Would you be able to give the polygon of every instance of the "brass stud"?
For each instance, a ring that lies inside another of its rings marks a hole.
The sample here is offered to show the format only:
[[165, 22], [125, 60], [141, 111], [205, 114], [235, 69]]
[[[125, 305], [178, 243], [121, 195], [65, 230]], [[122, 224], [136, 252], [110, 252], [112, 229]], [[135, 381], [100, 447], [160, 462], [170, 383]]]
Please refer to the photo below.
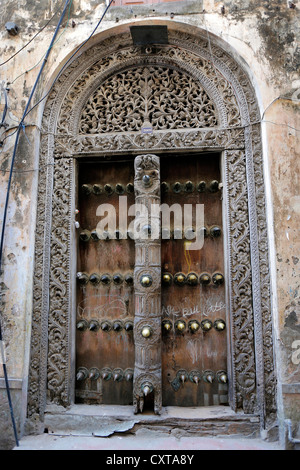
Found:
[[88, 326], [88, 322], [87, 324], [86, 320], [82, 320], [78, 321], [76, 326], [77, 330], [82, 331], [86, 330]]
[[189, 327], [192, 332], [194, 333], [198, 331], [200, 327], [200, 325], [198, 321], [196, 320], [191, 320], [189, 323]]
[[102, 240], [106, 240], [107, 241], [111, 239], [112, 237], [110, 233], [108, 233], [110, 232], [106, 230], [104, 231], [103, 232], [100, 237]]
[[123, 278], [121, 274], [117, 273], [113, 275], [113, 280], [114, 284], [119, 285], [123, 282]]
[[146, 326], [142, 328], [141, 335], [145, 338], [149, 338], [152, 334], [152, 329], [148, 326]]
[[188, 373], [184, 370], [179, 370], [176, 375], [178, 380], [182, 383], [184, 384], [187, 381], [188, 377]]
[[191, 181], [187, 181], [184, 186], [184, 188], [185, 192], [190, 193], [194, 191], [194, 185]]
[[98, 274], [94, 273], [90, 275], [89, 281], [94, 285], [96, 285], [100, 283], [100, 276]]
[[92, 185], [88, 184], [84, 184], [81, 186], [83, 194], [88, 195], [92, 193], [93, 189]]
[[217, 374], [217, 378], [220, 384], [221, 383], [226, 384], [228, 381], [227, 373], [224, 371], [218, 371]]
[[86, 230], [82, 230], [84, 231], [80, 232], [79, 236], [80, 240], [85, 242], [89, 241], [89, 240], [91, 236], [91, 235], [90, 231]]
[[110, 284], [111, 280], [111, 276], [108, 274], [103, 274], [100, 279], [100, 280], [102, 284], [106, 285]]
[[178, 194], [179, 193], [182, 191], [182, 186], [180, 182], [175, 182], [172, 187], [173, 192]]
[[187, 277], [187, 281], [188, 285], [193, 286], [197, 285], [198, 283], [198, 278], [197, 274], [193, 273], [189, 273]]
[[214, 226], [210, 228], [210, 234], [212, 238], [217, 238], [221, 236], [221, 228], [218, 226]]
[[222, 274], [220, 273], [217, 273], [213, 274], [212, 278], [213, 284], [218, 286], [223, 284], [224, 280], [224, 278]]
[[140, 280], [141, 285], [144, 287], [150, 287], [152, 284], [152, 277], [149, 275], [143, 275]]
[[174, 239], [181, 239], [183, 238], [182, 229], [183, 228], [175, 227], [174, 230]]
[[126, 381], [128, 382], [132, 380], [133, 378], [133, 370], [131, 369], [126, 369], [124, 372], [124, 376]]
[[78, 381], [82, 381], [88, 378], [88, 371], [85, 367], [81, 367], [77, 370], [76, 379]]
[[170, 189], [170, 185], [166, 182], [162, 182], [161, 185], [161, 189], [162, 193], [167, 193]]
[[123, 185], [119, 183], [117, 183], [115, 187], [115, 192], [120, 195], [124, 194], [125, 193], [125, 189]]
[[126, 274], [124, 278], [124, 280], [126, 284], [126, 285], [131, 286], [133, 285], [134, 281], [132, 274]]
[[113, 194], [114, 190], [112, 186], [109, 184], [105, 184], [104, 189], [104, 191], [107, 192], [105, 193], [109, 195]]
[[151, 179], [149, 175], [145, 174], [142, 178], [142, 179], [144, 186], [148, 187], [149, 186], [151, 185]]
[[201, 380], [201, 373], [198, 371], [191, 371], [189, 375], [189, 378], [192, 383], [196, 383], [197, 387], [198, 385]]
[[200, 275], [200, 279], [199, 280], [201, 285], [206, 285], [210, 284], [211, 280], [210, 276], [208, 275], [210, 274], [204, 273]]
[[97, 184], [94, 184], [93, 187], [93, 192], [95, 195], [99, 195], [103, 193], [103, 189], [101, 185]]
[[125, 327], [124, 327], [127, 332], [130, 331], [134, 330], [133, 329], [133, 323], [131, 321], [127, 321], [125, 324]]
[[172, 328], [172, 324], [170, 320], [164, 320], [162, 323], [163, 329], [167, 332], [171, 331]]
[[214, 371], [209, 370], [205, 370], [207, 371], [204, 371], [203, 376], [204, 381], [211, 384], [212, 383], [213, 383], [215, 376], [213, 372]]
[[99, 324], [97, 320], [91, 320], [89, 326], [89, 330], [92, 331], [97, 331], [99, 328]]
[[78, 272], [76, 276], [79, 283], [83, 285], [86, 285], [89, 281], [89, 275], [86, 273], [82, 272]]
[[117, 332], [121, 331], [123, 329], [123, 325], [121, 321], [117, 320], [118, 321], [114, 321], [113, 324], [113, 330]]
[[110, 380], [112, 376], [112, 372], [111, 369], [107, 368], [103, 368], [105, 369], [102, 369], [101, 374], [101, 378], [106, 381]]
[[100, 377], [100, 373], [98, 369], [96, 368], [92, 368], [91, 370], [90, 368], [89, 375], [89, 379], [94, 381], [98, 379]]
[[203, 331], [208, 331], [212, 329], [212, 325], [213, 326], [211, 321], [207, 319], [203, 319], [201, 323], [201, 327]]
[[162, 277], [163, 284], [167, 286], [170, 286], [172, 283], [172, 275], [169, 273], [164, 273]]
[[226, 328], [226, 324], [224, 320], [222, 319], [218, 319], [214, 322], [214, 326], [217, 331], [222, 331]]
[[123, 378], [123, 373], [122, 369], [116, 368], [118, 369], [114, 369], [112, 373], [113, 379], [116, 382], [120, 382]]
[[141, 385], [141, 389], [144, 396], [146, 396], [150, 394], [153, 390], [153, 386], [152, 384], [147, 382], [148, 383], [144, 383]]
[[202, 181], [198, 183], [197, 188], [198, 192], [205, 192], [206, 186], [206, 182], [204, 181]]
[[111, 325], [109, 321], [103, 320], [105, 321], [101, 322], [101, 330], [106, 332], [111, 330]]
[[179, 332], [183, 332], [185, 330], [186, 326], [185, 322], [183, 320], [179, 320], [175, 323], [175, 327]]
[[134, 187], [133, 183], [129, 183], [126, 185], [126, 189], [127, 193], [132, 194], [134, 191]]
[[192, 240], [196, 237], [196, 233], [194, 229], [192, 227], [188, 227], [184, 232], [185, 238], [188, 240]]
[[219, 188], [219, 182], [216, 180], [214, 180], [210, 182], [209, 187], [209, 191], [212, 192], [217, 192]]
[[174, 283], [179, 286], [183, 286], [185, 284], [186, 280], [186, 276], [182, 273], [177, 273], [174, 277]]
[[100, 236], [100, 235], [96, 229], [92, 231], [90, 235], [92, 240], [95, 241], [99, 241], [101, 237]]

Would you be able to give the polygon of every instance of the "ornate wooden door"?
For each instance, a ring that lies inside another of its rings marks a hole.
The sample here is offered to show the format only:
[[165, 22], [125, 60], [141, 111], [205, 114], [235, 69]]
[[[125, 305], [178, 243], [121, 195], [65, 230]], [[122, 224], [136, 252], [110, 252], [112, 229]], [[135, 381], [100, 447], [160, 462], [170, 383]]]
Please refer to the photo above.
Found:
[[[79, 164], [78, 219], [78, 255], [76, 327], [76, 401], [82, 403], [133, 404], [135, 412], [141, 411], [149, 404], [159, 414], [162, 406], [203, 406], [227, 403], [225, 291], [222, 217], [222, 193], [220, 181], [219, 155], [215, 154], [198, 155], [158, 156], [147, 155], [120, 161], [85, 163]], [[196, 207], [204, 208], [204, 220], [198, 220]], [[151, 211], [152, 207], [159, 208], [159, 212]]]

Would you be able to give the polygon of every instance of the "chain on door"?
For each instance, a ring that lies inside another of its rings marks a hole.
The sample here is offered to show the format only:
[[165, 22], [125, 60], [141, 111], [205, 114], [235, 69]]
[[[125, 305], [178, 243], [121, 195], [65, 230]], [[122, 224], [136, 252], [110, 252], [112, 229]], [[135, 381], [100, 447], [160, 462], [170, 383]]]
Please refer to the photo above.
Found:
[[[78, 254], [76, 328], [76, 402], [83, 403], [134, 405], [134, 412], [140, 412], [149, 404], [159, 414], [162, 406], [207, 406], [227, 403], [225, 292], [222, 214], [222, 192], [220, 182], [219, 155], [214, 154], [171, 156], [143, 156], [128, 160], [79, 164], [78, 217]], [[161, 206], [161, 218], [157, 224], [159, 235], [156, 239], [153, 234], [153, 219], [144, 220], [144, 215], [136, 209], [141, 202], [150, 210], [151, 202]], [[197, 204], [204, 206], [204, 220], [201, 226], [195, 218]], [[186, 206], [191, 207], [193, 216], [188, 226], [184, 220]], [[170, 209], [170, 224], [166, 226], [162, 213], [163, 207]], [[203, 240], [204, 244], [198, 249], [191, 249], [196, 240]], [[172, 207], [181, 215], [181, 220], [173, 216]], [[137, 226], [140, 238], [133, 239], [133, 233]]]

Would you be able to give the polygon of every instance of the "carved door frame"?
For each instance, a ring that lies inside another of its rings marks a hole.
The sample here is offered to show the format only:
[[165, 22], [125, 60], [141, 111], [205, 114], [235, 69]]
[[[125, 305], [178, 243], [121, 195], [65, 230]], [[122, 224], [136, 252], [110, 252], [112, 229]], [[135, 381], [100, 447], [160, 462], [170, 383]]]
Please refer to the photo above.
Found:
[[[222, 153], [225, 250], [225, 277], [227, 281], [228, 365], [230, 404], [232, 409], [260, 415], [262, 428], [269, 427], [276, 417], [276, 380], [274, 362], [270, 291], [269, 255], [267, 235], [260, 114], [253, 87], [247, 73], [220, 40], [198, 29], [190, 28], [190, 34], [184, 26], [173, 23], [169, 29], [169, 43], [148, 54], [133, 46], [129, 30], [100, 41], [74, 58], [55, 83], [45, 105], [42, 121], [40, 152], [40, 168], [37, 215], [31, 347], [28, 399], [28, 417], [43, 419], [47, 402], [68, 406], [74, 402], [75, 336], [74, 322], [76, 265], [73, 254], [75, 248], [76, 160], [92, 156], [159, 154], [186, 151], [197, 153], [211, 151]], [[212, 127], [178, 128], [175, 121], [169, 128], [154, 129], [150, 135], [129, 128], [124, 132], [115, 132], [82, 134], [78, 132], [83, 106], [104, 81], [125, 71], [131, 71], [138, 67], [160, 67], [190, 76], [205, 90], [214, 103], [219, 125]]]

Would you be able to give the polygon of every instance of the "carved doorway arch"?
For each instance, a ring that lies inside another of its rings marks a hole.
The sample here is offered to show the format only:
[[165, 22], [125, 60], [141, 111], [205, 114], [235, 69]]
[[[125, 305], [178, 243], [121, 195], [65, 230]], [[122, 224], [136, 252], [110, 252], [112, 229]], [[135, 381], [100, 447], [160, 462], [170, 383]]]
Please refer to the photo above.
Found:
[[[57, 80], [48, 98], [43, 115], [40, 154], [40, 166], [46, 168], [40, 175], [37, 209], [34, 291], [28, 409], [29, 419], [38, 415], [42, 420], [47, 401], [65, 406], [72, 404], [74, 397], [74, 287], [76, 268], [72, 254], [75, 240], [75, 229], [74, 225], [76, 160], [91, 156], [102, 156], [189, 151], [193, 152], [212, 151], [223, 152], [223, 192], [226, 215], [226, 268], [229, 330], [228, 341], [229, 352], [230, 404], [233, 409], [260, 415], [262, 428], [268, 426], [274, 419], [276, 411], [276, 381], [274, 366], [267, 235], [260, 122], [260, 114], [253, 87], [247, 73], [223, 44], [214, 37], [195, 29], [190, 33], [183, 27], [173, 23], [169, 31], [169, 44], [157, 47], [148, 53], [133, 45], [129, 30], [100, 41], [75, 58]], [[153, 129], [150, 134], [140, 132], [145, 123]]]

